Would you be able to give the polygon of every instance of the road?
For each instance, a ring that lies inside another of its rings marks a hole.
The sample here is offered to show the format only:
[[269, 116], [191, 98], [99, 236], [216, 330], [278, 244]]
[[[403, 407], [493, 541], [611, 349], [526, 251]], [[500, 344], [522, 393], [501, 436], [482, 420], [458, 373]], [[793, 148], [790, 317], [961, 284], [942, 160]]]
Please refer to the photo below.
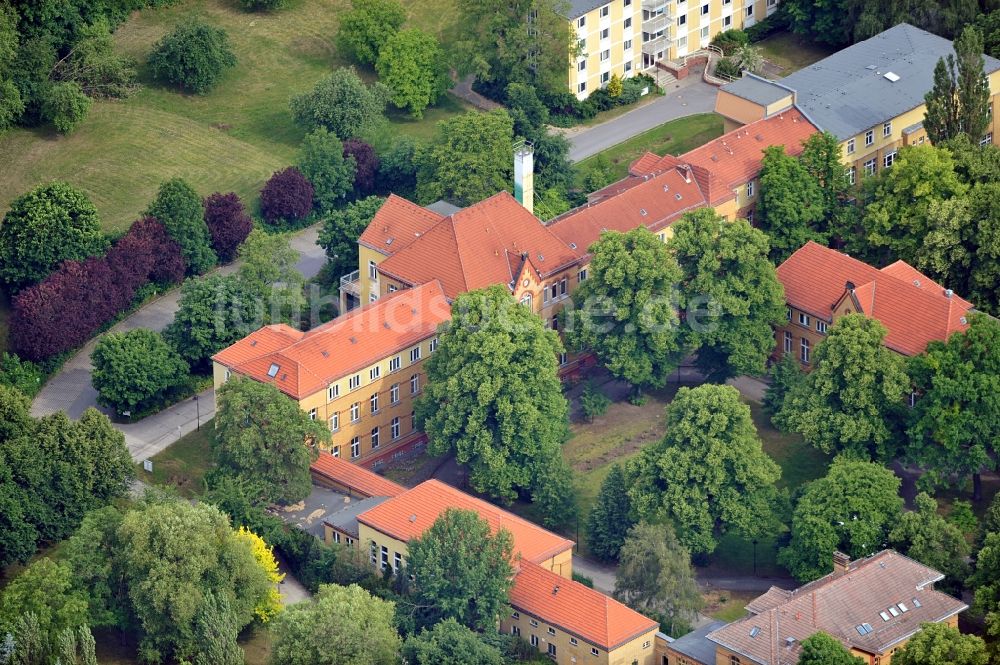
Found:
[[566, 134], [571, 144], [569, 159], [574, 162], [579, 161], [671, 120], [690, 115], [714, 111], [717, 88], [706, 83], [698, 75], [692, 75], [685, 79], [673, 82], [662, 97], [606, 122], [580, 131], [571, 131]]
[[[214, 391], [210, 389], [200, 394], [197, 400], [187, 400], [136, 423], [115, 425], [125, 436], [130, 453], [136, 461], [148, 459], [214, 415]], [[91, 385], [92, 366], [90, 358], [100, 336], [89, 342], [63, 365], [60, 371], [49, 380], [33, 401], [32, 413], [36, 418], [63, 410], [72, 418], [78, 418], [87, 408], [94, 407], [108, 414], [108, 410], [96, 403], [97, 393]], [[156, 300], [146, 305], [113, 327], [110, 331], [119, 332], [140, 328], [162, 331], [172, 320], [178, 308], [179, 290], [175, 288]], [[307, 279], [316, 275], [325, 263], [325, 253], [316, 243], [319, 225], [300, 231], [292, 237], [290, 245], [301, 255], [297, 267]], [[227, 274], [237, 270], [239, 263], [235, 262], [219, 269], [220, 273]]]

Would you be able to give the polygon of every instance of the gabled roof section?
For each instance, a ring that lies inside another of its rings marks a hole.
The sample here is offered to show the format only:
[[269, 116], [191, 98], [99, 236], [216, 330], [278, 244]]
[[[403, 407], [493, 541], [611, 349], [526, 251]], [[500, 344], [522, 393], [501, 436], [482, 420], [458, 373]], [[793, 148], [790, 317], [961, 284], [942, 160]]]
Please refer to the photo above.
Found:
[[540, 562], [572, 548], [574, 543], [487, 502], [480, 500], [432, 478], [359, 515], [358, 521], [405, 543], [422, 535], [442, 513], [451, 508], [475, 511], [489, 523], [491, 530], [495, 533], [502, 528], [507, 530], [513, 535], [515, 555], [519, 554], [525, 561]]
[[435, 334], [439, 324], [450, 319], [450, 306], [439, 281], [433, 280], [412, 289], [405, 289], [349, 312], [305, 333], [283, 326], [266, 326], [214, 355], [213, 360], [225, 366], [231, 371], [264, 383], [269, 383], [296, 399], [301, 399], [327, 387], [332, 382]]
[[427, 232], [444, 217], [440, 214], [411, 202], [394, 194], [390, 194], [359, 238], [360, 243], [386, 255], [392, 255], [407, 246]]
[[658, 628], [658, 623], [638, 613], [619, 602], [601, 593], [530, 562], [522, 562], [510, 593], [510, 602], [513, 607], [561, 628], [565, 631], [605, 650], [612, 650], [632, 640]]
[[340, 485], [365, 498], [378, 497], [394, 497], [406, 491], [404, 487], [369, 470], [334, 456], [326, 451], [321, 451], [316, 461], [311, 465], [310, 469], [313, 474], [320, 476]]
[[502, 192], [444, 218], [427, 233], [381, 263], [379, 269], [383, 274], [412, 285], [424, 283], [433, 279], [440, 279], [448, 298], [453, 299], [464, 292], [497, 284], [509, 284], [513, 278], [511, 254], [517, 257], [527, 253], [536, 269], [545, 275], [564, 268], [578, 260], [583, 253], [572, 249], [522, 206], [508, 192]]
[[934, 589], [933, 584], [944, 577], [941, 573], [891, 550], [885, 550], [868, 558], [851, 563], [846, 572], [833, 573], [791, 592], [787, 600], [775, 605], [773, 596], [759, 605], [772, 606], [760, 613], [732, 623], [710, 633], [707, 639], [763, 665], [792, 665], [797, 664], [801, 641], [820, 631], [828, 633], [849, 648], [855, 648], [874, 655], [882, 654], [918, 631], [922, 623], [943, 621], [968, 608], [963, 602]]
[[793, 94], [790, 90], [764, 78], [748, 72], [743, 77], [722, 86], [721, 90], [760, 105], [767, 106]]
[[819, 130], [798, 110], [793, 108], [745, 125], [686, 153], [677, 158], [695, 167], [703, 169], [725, 186], [729, 193], [734, 189], [757, 177], [760, 173], [764, 149], [773, 145], [784, 145], [786, 154], [794, 156], [803, 152], [802, 142]]
[[787, 304], [826, 321], [831, 321], [833, 308], [846, 297], [853, 297], [865, 316], [879, 320], [887, 329], [885, 346], [905, 355], [915, 355], [923, 352], [931, 340], [945, 341], [952, 333], [967, 329], [967, 314], [973, 308], [969, 302], [947, 291], [908, 264], [898, 262], [880, 270], [846, 255], [810, 241], [779, 266], [776, 273], [784, 286]]

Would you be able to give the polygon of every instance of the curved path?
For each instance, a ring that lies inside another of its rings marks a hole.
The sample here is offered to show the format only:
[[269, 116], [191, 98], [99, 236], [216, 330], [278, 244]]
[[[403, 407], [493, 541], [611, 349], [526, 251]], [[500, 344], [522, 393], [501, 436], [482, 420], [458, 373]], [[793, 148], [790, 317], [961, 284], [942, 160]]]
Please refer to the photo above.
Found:
[[[198, 398], [184, 401], [136, 423], [115, 424], [116, 428], [124, 433], [129, 450], [136, 461], [149, 458], [214, 415], [214, 391], [210, 389], [201, 393]], [[91, 340], [71, 358], [52, 376], [32, 403], [32, 416], [43, 416], [63, 410], [72, 418], [79, 418], [86, 408], [94, 407], [105, 413], [110, 412], [96, 403], [97, 393], [91, 385], [92, 366], [90, 357], [101, 335]], [[140, 328], [162, 331], [172, 320], [178, 308], [179, 288], [174, 288], [156, 300], [147, 304], [113, 327], [110, 331], [119, 332]], [[325, 252], [316, 243], [318, 235], [318, 224], [297, 233], [291, 238], [291, 245], [299, 254], [298, 270], [308, 279], [316, 275], [326, 262]], [[218, 269], [223, 275], [235, 271], [239, 265], [238, 261]]]

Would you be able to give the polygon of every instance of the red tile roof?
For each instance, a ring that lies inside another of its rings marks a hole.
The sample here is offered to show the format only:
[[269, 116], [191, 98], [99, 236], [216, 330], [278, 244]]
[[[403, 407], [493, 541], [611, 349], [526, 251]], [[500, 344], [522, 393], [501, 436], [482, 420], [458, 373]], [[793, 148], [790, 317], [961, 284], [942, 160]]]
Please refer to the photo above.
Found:
[[787, 304], [828, 322], [832, 321], [832, 308], [845, 296], [847, 282], [854, 284], [854, 294], [864, 315], [881, 321], [888, 331], [884, 342], [887, 347], [906, 355], [915, 355], [923, 352], [930, 341], [947, 339], [950, 334], [968, 328], [965, 318], [972, 305], [967, 301], [953, 294], [949, 297], [943, 288], [906, 263], [899, 262], [880, 270], [846, 255], [810, 241], [777, 268], [778, 277], [784, 286]]
[[[919, 630], [922, 623], [943, 621], [967, 608], [964, 602], [933, 589], [933, 583], [944, 576], [940, 573], [889, 549], [863, 560], [853, 562], [845, 573], [833, 573], [793, 591], [779, 594], [772, 589], [746, 607], [755, 614], [709, 633], [707, 639], [763, 665], [793, 665], [797, 663], [801, 642], [818, 631], [826, 632], [844, 644], [872, 654], [881, 654]], [[860, 633], [857, 627], [866, 624], [871, 632]]]
[[572, 548], [575, 543], [493, 505], [469, 495], [444, 483], [433, 479], [424, 482], [387, 501], [359, 515], [358, 521], [405, 543], [422, 535], [446, 509], [453, 508], [475, 511], [490, 524], [491, 530], [495, 533], [502, 528], [508, 530], [513, 536], [515, 554], [519, 553], [524, 560], [535, 562], [543, 561]]
[[318, 458], [310, 467], [312, 472], [349, 489], [355, 493], [366, 497], [381, 496], [395, 497], [406, 491], [404, 487], [377, 474], [364, 468], [334, 456], [327, 452], [321, 451]]
[[603, 231], [610, 230], [626, 232], [644, 225], [655, 233], [676, 221], [686, 212], [706, 205], [706, 200], [693, 172], [683, 166], [670, 163], [673, 158], [668, 156], [659, 159], [670, 166], [654, 167], [643, 175], [635, 175], [613, 184], [590, 196], [592, 202], [563, 214], [550, 222], [548, 228], [572, 248], [585, 250], [598, 239]]
[[559, 627], [571, 634], [603, 649], [612, 650], [627, 642], [657, 629], [658, 623], [638, 613], [619, 602], [601, 593], [530, 562], [522, 562], [510, 593], [510, 602], [512, 607]]
[[438, 281], [431, 280], [417, 288], [403, 290], [357, 309], [304, 333], [283, 325], [266, 326], [216, 354], [213, 359], [236, 373], [270, 384], [296, 399], [301, 399], [327, 387], [333, 381], [434, 335], [438, 325], [450, 319], [450, 306]]
[[764, 149], [773, 145], [784, 145], [786, 154], [797, 155], [802, 152], [802, 142], [818, 130], [801, 112], [794, 108], [763, 119], [750, 123], [679, 156], [679, 160], [704, 169], [712, 174], [731, 191], [757, 177], [760, 172]]
[[571, 249], [508, 193], [502, 192], [444, 218], [431, 229], [381, 263], [379, 269], [383, 274], [412, 285], [424, 283], [433, 279], [440, 279], [446, 295], [452, 299], [464, 292], [496, 284], [509, 284], [515, 277], [511, 265], [518, 265], [522, 254], [529, 253], [532, 265], [543, 275], [557, 271], [577, 261], [583, 253]]
[[407, 246], [427, 232], [443, 218], [438, 213], [420, 206], [394, 194], [390, 194], [359, 238], [360, 243], [388, 256]]
[[629, 172], [632, 180], [640, 176], [654, 175], [672, 169], [690, 168], [705, 200], [712, 206], [716, 206], [735, 197], [734, 189], [720, 179], [718, 175], [700, 165], [681, 160], [685, 158], [677, 158], [670, 155], [659, 156], [651, 152], [647, 152], [629, 166]]

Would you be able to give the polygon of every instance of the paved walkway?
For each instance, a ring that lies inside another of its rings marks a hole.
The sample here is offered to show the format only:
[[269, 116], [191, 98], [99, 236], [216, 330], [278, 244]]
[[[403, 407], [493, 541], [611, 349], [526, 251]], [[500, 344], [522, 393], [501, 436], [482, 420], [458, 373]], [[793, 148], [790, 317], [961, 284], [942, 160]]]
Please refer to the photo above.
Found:
[[[127, 446], [136, 461], [147, 459], [168, 446], [181, 436], [195, 430], [199, 422], [204, 422], [214, 416], [214, 392], [210, 389], [200, 394], [197, 401], [189, 399], [136, 423], [114, 425], [125, 434]], [[63, 410], [72, 418], [78, 418], [87, 408], [94, 407], [105, 413], [110, 412], [96, 403], [97, 393], [91, 385], [92, 366], [90, 358], [100, 336], [89, 342], [63, 365], [60, 371], [50, 379], [33, 401], [32, 414], [37, 417]], [[161, 331], [171, 322], [178, 307], [179, 289], [175, 288], [137, 311], [110, 330], [118, 332], [141, 328]], [[317, 245], [318, 229], [317, 225], [297, 233], [291, 240], [291, 246], [301, 255], [297, 267], [307, 279], [316, 275], [326, 262], [324, 250]], [[222, 274], [229, 274], [237, 269], [238, 261], [218, 269]]]

